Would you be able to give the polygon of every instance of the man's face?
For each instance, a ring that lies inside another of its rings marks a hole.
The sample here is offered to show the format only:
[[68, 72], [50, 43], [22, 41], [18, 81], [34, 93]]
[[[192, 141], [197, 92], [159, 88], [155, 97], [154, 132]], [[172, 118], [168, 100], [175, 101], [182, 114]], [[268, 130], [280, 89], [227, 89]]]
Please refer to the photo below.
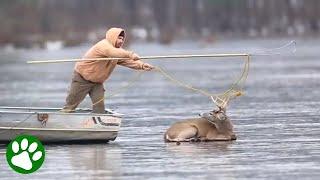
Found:
[[118, 36], [117, 41], [116, 39], [115, 47], [118, 48], [122, 47], [122, 46], [124, 42], [124, 37], [122, 36]]

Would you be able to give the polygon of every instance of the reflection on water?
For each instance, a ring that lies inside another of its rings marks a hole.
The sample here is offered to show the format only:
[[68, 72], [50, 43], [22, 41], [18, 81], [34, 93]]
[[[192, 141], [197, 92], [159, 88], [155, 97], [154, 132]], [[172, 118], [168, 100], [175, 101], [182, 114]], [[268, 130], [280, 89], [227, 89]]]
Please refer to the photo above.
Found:
[[[244, 96], [232, 102], [227, 112], [233, 121], [238, 140], [231, 142], [217, 142], [183, 143], [178, 146], [174, 143], [163, 143], [163, 134], [172, 123], [185, 118], [194, 117], [198, 114], [212, 109], [212, 104], [208, 98], [173, 85], [156, 72], [144, 73], [139, 81], [127, 91], [106, 100], [107, 106], [125, 114], [119, 135], [115, 142], [107, 144], [72, 145], [46, 145], [47, 155], [43, 166], [37, 173], [27, 176], [33, 179], [168, 179], [310, 179], [318, 179], [320, 175], [320, 97], [318, 92], [320, 81], [319, 40], [297, 40], [298, 46], [296, 55], [253, 57]], [[71, 76], [73, 64], [27, 65], [23, 62], [30, 59], [51, 59], [77, 57], [84, 53], [87, 47], [81, 47], [57, 51], [18, 51], [13, 54], [2, 52], [0, 71], [0, 106], [29, 106], [62, 107]], [[212, 92], [219, 92], [228, 87], [241, 71], [242, 61], [214, 61], [207, 59], [193, 61], [151, 61], [150, 63], [163, 67], [170, 73], [179, 79], [197, 87], [203, 88]], [[132, 47], [142, 55], [224, 52], [242, 50], [245, 48], [277, 47], [290, 40], [241, 40], [233, 42], [220, 42], [203, 49], [192, 43], [175, 44], [169, 47], [138, 44]], [[106, 93], [111, 93], [124, 85], [135, 73], [125, 68], [118, 68], [106, 84]], [[3, 179], [25, 178], [26, 176], [14, 173], [6, 164], [4, 145], [0, 145], [0, 174]], [[90, 107], [91, 101], [87, 98], [80, 107]]]
[[213, 153], [216, 154], [220, 152], [224, 153], [228, 152], [229, 146], [230, 146], [235, 142], [233, 141], [222, 142], [216, 141], [218, 142], [203, 143], [205, 142], [189, 143], [182, 143], [179, 145], [178, 145], [175, 143], [167, 143], [166, 146], [166, 150], [171, 152], [177, 155], [181, 155], [192, 156], [201, 154], [206, 155]]
[[[86, 144], [82, 145], [61, 145], [57, 146], [53, 145], [47, 145], [47, 157], [45, 165], [39, 174], [41, 176], [42, 172], [47, 172], [44, 174], [52, 174], [52, 176], [56, 178], [60, 177], [62, 178], [70, 176], [73, 178], [77, 178], [101, 176], [118, 177], [121, 175], [121, 171], [119, 171], [121, 168], [121, 148], [116, 144], [112, 144], [108, 145], [104, 144], [94, 144], [92, 145]], [[62, 165], [57, 167], [57, 164]], [[59, 172], [59, 175], [56, 173]]]

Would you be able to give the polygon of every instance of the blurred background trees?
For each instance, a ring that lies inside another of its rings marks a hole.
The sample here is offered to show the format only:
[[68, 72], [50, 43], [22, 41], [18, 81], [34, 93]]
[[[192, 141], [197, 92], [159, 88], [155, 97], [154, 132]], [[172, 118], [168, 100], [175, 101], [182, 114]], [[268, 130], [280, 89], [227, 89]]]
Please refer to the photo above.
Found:
[[11, 44], [17, 47], [28, 47], [48, 41], [63, 41], [64, 45], [69, 46], [77, 45], [83, 42], [91, 42], [103, 38], [106, 29], [113, 26], [123, 27], [131, 34], [132, 40], [155, 41], [163, 43], [168, 43], [180, 39], [203, 39], [210, 42], [216, 38], [227, 37], [239, 37], [243, 38], [289, 36], [314, 36], [320, 33], [320, 0], [314, 0], [201, 0], [89, 0], [0, 0], [0, 45]]

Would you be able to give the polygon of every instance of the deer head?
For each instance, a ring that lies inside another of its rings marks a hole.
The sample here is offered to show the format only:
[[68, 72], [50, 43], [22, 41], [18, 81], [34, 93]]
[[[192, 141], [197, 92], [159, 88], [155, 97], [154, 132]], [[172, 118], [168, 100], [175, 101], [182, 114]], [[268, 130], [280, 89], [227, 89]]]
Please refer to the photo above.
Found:
[[214, 124], [218, 131], [222, 133], [231, 132], [233, 132], [233, 126], [229, 118], [226, 114], [226, 109], [224, 108], [219, 107], [217, 110], [210, 111], [209, 113], [205, 113], [201, 115], [201, 117], [207, 120], [211, 123]]

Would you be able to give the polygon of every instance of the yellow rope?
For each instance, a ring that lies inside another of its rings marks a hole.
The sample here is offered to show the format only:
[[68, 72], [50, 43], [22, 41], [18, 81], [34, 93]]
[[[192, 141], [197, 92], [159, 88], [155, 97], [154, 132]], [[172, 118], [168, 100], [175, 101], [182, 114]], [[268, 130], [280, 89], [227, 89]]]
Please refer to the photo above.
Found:
[[[218, 94], [213, 94], [209, 92], [202, 89], [196, 88], [183, 82], [176, 79], [172, 76], [170, 75], [161, 68], [159, 67], [155, 67], [155, 70], [162, 74], [165, 77], [169, 80], [178, 85], [185, 88], [201, 94], [208, 97], [219, 107], [225, 108], [230, 100], [236, 97], [243, 95], [243, 91], [242, 89], [246, 80], [248, 76], [250, 60], [250, 55], [247, 55], [245, 60], [244, 67], [240, 76], [236, 81], [232, 83], [231, 87], [222, 93]], [[141, 76], [144, 71], [140, 71], [128, 84], [122, 87], [116, 91], [116, 92], [109, 95], [106, 97], [112, 97], [118, 94], [122, 91], [128, 89], [128, 87], [132, 86]], [[93, 103], [93, 107], [94, 106], [101, 102], [106, 98], [102, 97], [101, 99]]]
[[204, 90], [193, 87], [191, 85], [187, 85], [187, 84], [180, 81], [174, 78], [166, 72], [161, 68], [159, 67], [154, 68], [161, 73], [161, 74], [174, 83], [187, 89], [191, 89], [189, 90], [195, 91], [209, 97], [213, 94], [211, 94], [208, 92]]
[[231, 86], [231, 87], [224, 92], [220, 94], [212, 94], [202, 89], [196, 88], [186, 84], [174, 78], [163, 70], [162, 68], [156, 66], [156, 70], [160, 72], [163, 75], [169, 80], [176, 84], [185, 88], [199, 93], [211, 98], [214, 103], [219, 107], [225, 108], [229, 100], [236, 97], [243, 95], [243, 90], [242, 92], [243, 85], [248, 76], [249, 68], [250, 56], [248, 55], [246, 59], [244, 67], [240, 77]]
[[238, 85], [239, 89], [242, 89], [247, 78], [249, 70], [250, 58], [250, 56], [248, 55], [246, 60], [244, 61], [246, 61], [241, 75], [238, 80], [233, 83], [229, 89], [225, 91], [222, 95], [226, 95], [227, 94], [231, 91], [234, 90]]

